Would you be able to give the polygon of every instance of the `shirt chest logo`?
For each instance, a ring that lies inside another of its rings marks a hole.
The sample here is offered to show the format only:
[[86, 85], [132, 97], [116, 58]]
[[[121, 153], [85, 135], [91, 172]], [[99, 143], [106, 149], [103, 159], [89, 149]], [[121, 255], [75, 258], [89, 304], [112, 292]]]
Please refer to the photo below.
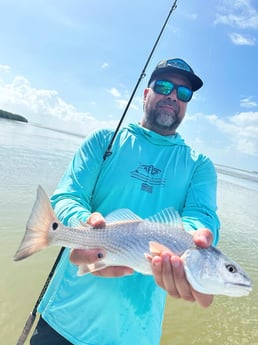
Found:
[[138, 168], [130, 173], [131, 177], [132, 177], [142, 182], [141, 186], [141, 190], [146, 191], [144, 192], [152, 193], [154, 185], [155, 186], [164, 187], [165, 185], [165, 179], [162, 178], [162, 170], [152, 165], [150, 165], [142, 164], [138, 166]]

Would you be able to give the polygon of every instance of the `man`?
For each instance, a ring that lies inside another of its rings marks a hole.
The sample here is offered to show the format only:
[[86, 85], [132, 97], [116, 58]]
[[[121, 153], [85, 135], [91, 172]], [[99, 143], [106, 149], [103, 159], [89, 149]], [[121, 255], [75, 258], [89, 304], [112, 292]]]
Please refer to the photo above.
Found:
[[[152, 74], [144, 94], [144, 114], [141, 124], [131, 124], [119, 131], [113, 143], [112, 154], [103, 161], [103, 157], [114, 132], [110, 130], [96, 131], [86, 138], [61, 180], [52, 198], [52, 203], [60, 220], [68, 226], [76, 226], [79, 220], [86, 221], [95, 227], [105, 226], [104, 217], [115, 209], [128, 208], [143, 218], [150, 216], [167, 207], [173, 207], [180, 213], [185, 229], [193, 233], [195, 244], [207, 248], [211, 243], [216, 244], [218, 240], [219, 221], [216, 212], [216, 173], [213, 165], [207, 157], [192, 150], [176, 131], [185, 115], [187, 104], [191, 99], [193, 92], [202, 87], [202, 81], [183, 59], [171, 59], [160, 62]], [[110, 267], [78, 278], [76, 265], [83, 263], [92, 263], [102, 259], [105, 254], [100, 247], [95, 250], [66, 250], [49, 287], [39, 307], [41, 318], [30, 344], [121, 345], [133, 344], [150, 345], [158, 345], [160, 340], [166, 294], [189, 301], [196, 301], [205, 308], [212, 303], [213, 296], [202, 294], [194, 291], [186, 280], [181, 259], [169, 251], [165, 251], [151, 260], [153, 276], [140, 275], [127, 267]]]

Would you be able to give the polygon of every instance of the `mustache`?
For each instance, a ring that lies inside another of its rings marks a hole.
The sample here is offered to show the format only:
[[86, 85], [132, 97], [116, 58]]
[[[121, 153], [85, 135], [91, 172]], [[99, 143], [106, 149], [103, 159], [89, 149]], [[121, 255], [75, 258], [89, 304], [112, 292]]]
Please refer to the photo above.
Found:
[[158, 102], [157, 103], [157, 107], [165, 105], [170, 106], [177, 112], [179, 111], [179, 107], [178, 103], [174, 101], [169, 98], [165, 98], [167, 99], [161, 100]]

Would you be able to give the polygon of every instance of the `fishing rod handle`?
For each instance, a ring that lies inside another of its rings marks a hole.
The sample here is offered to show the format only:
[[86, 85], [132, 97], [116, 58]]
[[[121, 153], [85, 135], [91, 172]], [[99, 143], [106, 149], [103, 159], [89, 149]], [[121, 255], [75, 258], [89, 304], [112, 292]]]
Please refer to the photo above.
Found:
[[16, 345], [24, 345], [27, 338], [31, 330], [35, 320], [36, 316], [37, 315], [32, 312], [31, 312], [26, 322], [22, 332], [20, 336]]

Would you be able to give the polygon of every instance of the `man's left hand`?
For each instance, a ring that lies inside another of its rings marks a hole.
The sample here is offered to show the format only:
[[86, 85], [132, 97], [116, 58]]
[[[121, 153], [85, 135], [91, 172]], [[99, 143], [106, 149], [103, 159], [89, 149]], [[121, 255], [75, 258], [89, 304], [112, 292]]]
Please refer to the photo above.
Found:
[[[169, 251], [164, 251], [158, 256], [152, 257], [152, 268], [153, 274], [157, 284], [162, 288], [167, 291], [168, 294], [176, 298], [181, 298], [187, 301], [199, 303], [202, 307], [206, 307], [210, 306], [213, 300], [213, 296], [211, 295], [200, 293], [194, 290], [188, 282], [185, 275], [183, 263], [182, 259], [178, 256]], [[194, 232], [193, 237], [195, 244], [200, 247], [205, 248], [209, 247], [212, 243], [212, 239], [213, 239], [211, 231], [207, 229], [200, 229]]]

